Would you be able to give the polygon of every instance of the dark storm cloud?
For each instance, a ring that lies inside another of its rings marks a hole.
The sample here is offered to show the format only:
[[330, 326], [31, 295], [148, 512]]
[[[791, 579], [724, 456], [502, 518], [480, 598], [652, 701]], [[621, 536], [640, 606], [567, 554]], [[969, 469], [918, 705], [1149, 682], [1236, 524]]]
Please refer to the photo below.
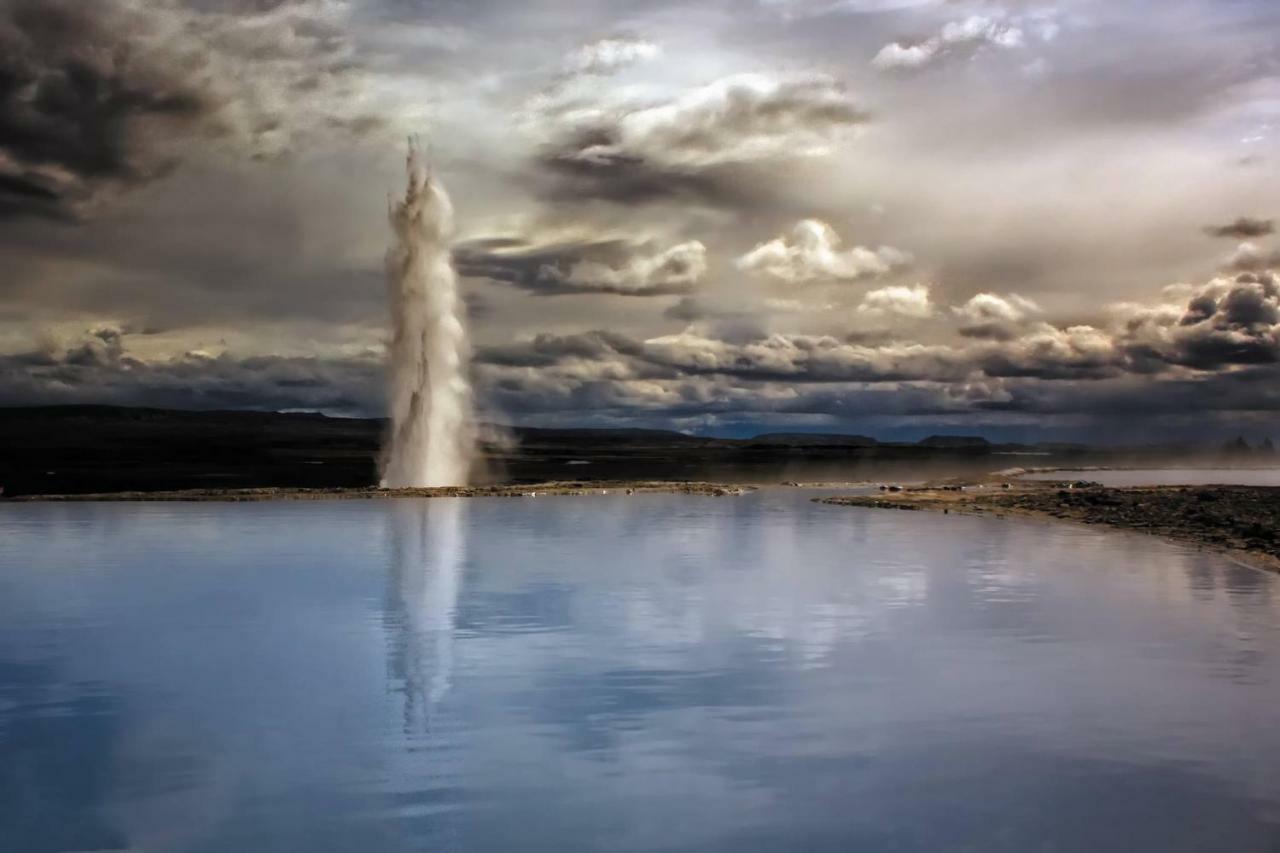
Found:
[[473, 322], [482, 321], [494, 315], [495, 309], [492, 300], [479, 293], [466, 293], [462, 297], [468, 319]]
[[648, 162], [642, 158], [618, 155], [587, 161], [574, 156], [580, 149], [575, 143], [562, 148], [544, 150], [537, 163], [544, 173], [536, 184], [538, 190], [550, 202], [570, 202], [592, 198], [625, 205], [672, 200], [682, 200], [727, 207], [750, 204], [766, 190], [767, 182], [751, 169], [738, 166], [719, 166], [690, 171], [670, 168]]
[[1154, 381], [1145, 378], [1128, 376], [1100, 382], [1072, 383], [1016, 382], [1005, 384], [1001, 398], [980, 402], [979, 408], [989, 411], [1014, 412], [1037, 415], [1073, 414], [1090, 416], [1103, 420], [1118, 416], [1148, 418], [1154, 415], [1194, 415], [1218, 413], [1280, 413], [1280, 373], [1273, 367], [1256, 367], [1221, 375], [1167, 378]]
[[574, 291], [564, 289], [558, 278], [544, 274], [547, 269], [565, 269], [589, 257], [617, 257], [626, 252], [626, 241], [619, 239], [596, 241], [573, 241], [536, 245], [516, 237], [491, 237], [473, 239], [458, 244], [453, 251], [454, 263], [459, 274], [465, 277], [484, 278], [543, 295], [561, 294]]
[[605, 294], [629, 296], [658, 296], [687, 293], [698, 283], [706, 269], [705, 248], [695, 240], [662, 249], [647, 241], [640, 242], [616, 238], [566, 241], [535, 244], [519, 238], [497, 237], [469, 240], [454, 249], [454, 262], [460, 274], [467, 277], [486, 278], [544, 296], [572, 294]]
[[198, 10], [209, 12], [221, 12], [235, 14], [261, 14], [271, 12], [284, 7], [305, 3], [307, 0], [189, 0], [189, 5]]
[[569, 335], [539, 334], [529, 340], [512, 344], [483, 347], [476, 352], [476, 359], [479, 363], [508, 367], [543, 367], [555, 365], [569, 359], [605, 361], [612, 359], [643, 359], [645, 355], [642, 343], [624, 334], [599, 330]]
[[831, 145], [871, 118], [854, 102], [842, 83], [826, 75], [810, 74], [785, 76], [741, 75], [725, 78], [662, 101], [641, 104], [577, 98], [565, 100], [550, 97], [536, 107], [533, 124], [543, 143], [539, 163], [554, 180], [546, 192], [556, 197], [593, 197], [624, 203], [686, 197], [717, 203], [741, 202], [752, 190], [764, 190], [764, 182], [752, 179], [753, 167], [826, 154]]
[[1207, 234], [1214, 237], [1223, 238], [1246, 239], [1266, 236], [1275, 233], [1275, 220], [1240, 217], [1233, 222], [1223, 225], [1214, 225], [1208, 226], [1204, 229]]
[[[297, 128], [298, 117], [286, 117], [287, 98], [320, 93], [331, 81], [352, 71], [344, 35], [323, 20], [302, 14], [259, 17], [298, 5], [292, 2], [185, 3], [161, 0], [148, 10], [120, 0], [3, 0], [0, 4], [0, 216], [31, 215], [62, 218], [79, 216], [104, 196], [160, 178], [180, 160], [182, 145], [203, 139], [234, 140], [254, 156], [277, 155]], [[364, 117], [332, 114], [317, 122], [353, 133], [365, 132], [378, 122]]]
[[212, 356], [194, 353], [157, 361], [147, 361], [131, 356], [126, 349], [127, 335], [117, 328], [98, 328], [87, 335], [85, 340], [63, 348], [50, 346], [40, 350], [0, 356], [0, 405], [48, 405], [85, 403], [210, 409], [227, 408], [292, 409], [322, 410], [332, 413], [378, 413], [382, 405], [382, 361], [377, 357], [319, 359], [301, 357], [259, 356], [239, 358], [230, 355]]
[[1012, 340], [1017, 337], [1018, 333], [1016, 329], [1012, 328], [1008, 325], [996, 322], [989, 322], [965, 326], [958, 329], [958, 333], [964, 337], [982, 340], [1007, 341]]
[[1211, 282], [1190, 297], [1181, 313], [1165, 311], [1134, 311], [1118, 339], [1131, 361], [1140, 366], [1154, 361], [1204, 371], [1216, 371], [1235, 366], [1280, 363], [1280, 287], [1273, 273], [1243, 273], [1235, 278]]
[[162, 173], [171, 161], [138, 138], [139, 125], [153, 119], [179, 125], [190, 124], [214, 108], [209, 98], [173, 56], [128, 50], [129, 29], [144, 26], [143, 16], [131, 15], [114, 2], [81, 3], [68, 0], [11, 0], [0, 7], [0, 214], [31, 213], [62, 215], [92, 197], [103, 185], [141, 182]]
[[[112, 327], [100, 327], [92, 331], [88, 339], [83, 343], [66, 351], [62, 358], [62, 362], [67, 365], [84, 367], [88, 366], [107, 367], [122, 365], [134, 366], [136, 362], [126, 360], [124, 348], [124, 334], [122, 330]], [[57, 359], [51, 354], [45, 353], [46, 357]]]

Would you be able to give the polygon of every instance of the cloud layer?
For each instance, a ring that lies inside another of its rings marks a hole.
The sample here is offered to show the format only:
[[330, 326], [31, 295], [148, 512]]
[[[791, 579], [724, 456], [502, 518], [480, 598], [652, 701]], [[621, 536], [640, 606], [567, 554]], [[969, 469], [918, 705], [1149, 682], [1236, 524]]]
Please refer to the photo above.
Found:
[[[858, 418], [856, 407], [871, 405], [878, 415], [946, 419], [1019, 415], [1062, 416], [1086, 413], [1165, 411], [1192, 401], [1199, 413], [1276, 414], [1280, 406], [1280, 285], [1274, 275], [1246, 274], [1171, 289], [1161, 301], [1113, 305], [1107, 326], [1059, 326], [1032, 319], [1034, 308], [1016, 296], [981, 295], [945, 313], [928, 311], [928, 288], [886, 288], [869, 293], [862, 304], [880, 315], [899, 314], [924, 322], [962, 323], [977, 320], [1010, 324], [1008, 335], [986, 335], [933, 344], [907, 339], [865, 343], [827, 335], [769, 334], [729, 340], [692, 328], [647, 339], [610, 331], [534, 335], [518, 342], [481, 347], [477, 354], [478, 391], [489, 405], [511, 414], [564, 422], [590, 410], [593, 422], [639, 419], [668, 424], [710, 418], [735, 423], [766, 416]], [[345, 413], [378, 411], [381, 356], [377, 350], [339, 357], [238, 357], [195, 352], [159, 359], [137, 358], [129, 348], [140, 337], [115, 327], [100, 327], [77, 339], [0, 359], [0, 381], [24, 402], [113, 402], [196, 407], [241, 406], [320, 409]]]
[[308, 408], [379, 414], [378, 363], [385, 338], [385, 192], [400, 183], [405, 132], [427, 137], [435, 169], [457, 202], [461, 239], [455, 248], [479, 355], [475, 387], [485, 402], [523, 420], [748, 429], [751, 423], [872, 432], [889, 422], [937, 429], [1013, 423], [1112, 438], [1107, 419], [1205, 425], [1275, 423], [1276, 281], [1280, 255], [1271, 208], [1280, 191], [1271, 153], [1280, 119], [1280, 73], [1273, 58], [1280, 8], [1263, 0], [1181, 0], [1154, 16], [1144, 0], [1044, 3], [962, 0], [791, 0], [729, 5], [676, 0], [636, 5], [616, 0], [440, 3], [399, 0], [0, 0], [0, 402], [67, 401]]

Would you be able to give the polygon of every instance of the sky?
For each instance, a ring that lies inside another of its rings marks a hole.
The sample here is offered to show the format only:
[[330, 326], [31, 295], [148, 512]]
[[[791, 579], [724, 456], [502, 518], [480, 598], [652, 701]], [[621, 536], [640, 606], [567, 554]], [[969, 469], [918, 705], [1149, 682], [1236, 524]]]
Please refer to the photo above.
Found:
[[0, 405], [80, 403], [383, 414], [388, 196], [402, 189], [407, 136], [419, 135], [458, 212], [456, 259], [467, 307], [482, 418], [523, 425], [663, 427], [726, 436], [780, 429], [903, 437], [972, 432], [1003, 439], [1132, 442], [1280, 433], [1280, 171], [1280, 3], [1258, 0], [297, 0], [0, 0]]

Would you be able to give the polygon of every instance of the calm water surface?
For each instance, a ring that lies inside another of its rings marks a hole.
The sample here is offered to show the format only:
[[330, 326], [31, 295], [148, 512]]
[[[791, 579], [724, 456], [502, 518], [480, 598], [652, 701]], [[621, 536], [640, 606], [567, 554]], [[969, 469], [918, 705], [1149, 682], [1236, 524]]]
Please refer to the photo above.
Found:
[[1056, 481], [1066, 479], [1083, 479], [1113, 487], [1173, 485], [1207, 485], [1280, 486], [1280, 467], [1270, 468], [1180, 468], [1113, 470], [1063, 470], [1025, 475], [1023, 479]]
[[1280, 614], [1275, 577], [1149, 538], [1032, 522], [857, 510], [811, 504], [805, 492], [778, 490], [736, 499], [659, 496], [259, 504], [8, 505], [0, 509], [0, 850], [311, 851], [1272, 851], [1280, 849]]

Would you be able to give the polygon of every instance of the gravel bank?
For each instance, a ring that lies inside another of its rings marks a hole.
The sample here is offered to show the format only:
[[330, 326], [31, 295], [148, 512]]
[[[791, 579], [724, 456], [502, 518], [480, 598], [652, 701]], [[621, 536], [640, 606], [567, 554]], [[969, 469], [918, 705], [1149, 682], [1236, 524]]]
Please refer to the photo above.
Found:
[[847, 506], [1055, 518], [1090, 525], [1098, 524], [1148, 533], [1183, 542], [1190, 542], [1221, 551], [1254, 566], [1280, 572], [1280, 488], [1233, 486], [1108, 488], [1086, 483], [1025, 483], [986, 484], [982, 487], [909, 489], [888, 495], [836, 497], [819, 499], [822, 503]]
[[221, 489], [57, 495], [31, 495], [12, 498], [11, 502], [153, 501], [218, 501], [229, 502], [460, 497], [536, 497], [540, 496], [657, 493], [715, 496], [732, 496], [751, 491], [752, 487], [699, 482], [621, 481], [592, 482], [572, 481], [555, 481], [540, 484], [461, 487], [413, 488], [404, 489], [354, 488], [294, 489], [286, 488]]

